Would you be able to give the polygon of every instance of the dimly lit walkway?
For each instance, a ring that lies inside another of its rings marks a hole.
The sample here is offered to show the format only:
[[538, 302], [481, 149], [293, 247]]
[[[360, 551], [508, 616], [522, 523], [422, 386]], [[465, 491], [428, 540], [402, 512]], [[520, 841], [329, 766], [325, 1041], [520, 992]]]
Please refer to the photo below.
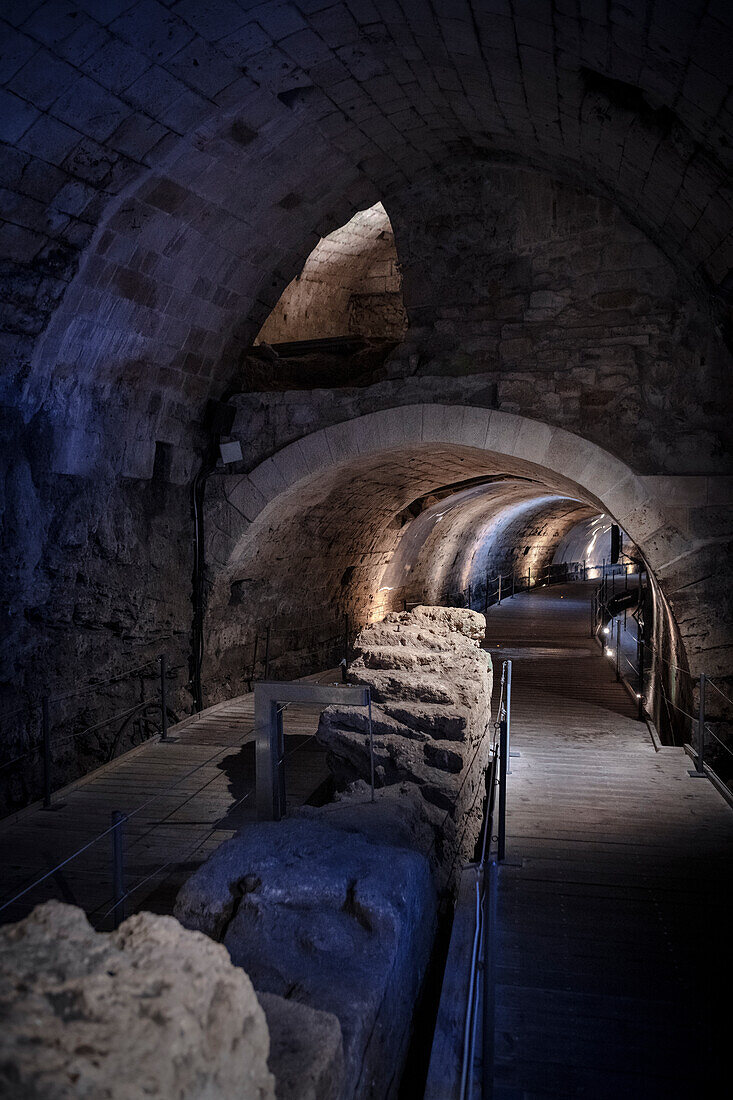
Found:
[[[94, 841], [109, 828], [113, 810], [130, 815], [124, 826], [125, 889], [131, 893], [126, 903], [128, 913], [141, 908], [169, 913], [178, 888], [197, 866], [244, 823], [255, 819], [254, 778], [254, 695], [250, 694], [211, 707], [171, 728], [172, 744], [162, 744], [157, 737], [56, 793], [51, 812], [34, 805], [0, 823], [1, 905], [87, 844], [85, 851], [0, 914], [0, 923], [21, 918], [39, 903], [52, 897], [82, 906], [95, 926], [110, 927], [112, 901], [112, 838], [109, 833]], [[324, 751], [314, 739], [320, 707], [292, 705], [285, 714], [287, 794], [290, 805], [302, 805], [328, 777]]]
[[716, 1028], [722, 1030], [727, 1015], [717, 1004], [730, 990], [724, 958], [730, 950], [729, 882], [733, 865], [733, 813], [708, 781], [688, 777], [690, 762], [681, 749], [654, 749], [646, 724], [636, 720], [634, 704], [589, 634], [589, 584], [544, 589], [507, 601], [489, 613], [487, 636], [498, 674], [502, 656], [513, 658], [512, 749], [517, 751], [508, 785], [507, 861], [500, 871], [499, 902], [496, 1096], [501, 1099], [547, 1097], [629, 1098], [719, 1096], [711, 1081]]

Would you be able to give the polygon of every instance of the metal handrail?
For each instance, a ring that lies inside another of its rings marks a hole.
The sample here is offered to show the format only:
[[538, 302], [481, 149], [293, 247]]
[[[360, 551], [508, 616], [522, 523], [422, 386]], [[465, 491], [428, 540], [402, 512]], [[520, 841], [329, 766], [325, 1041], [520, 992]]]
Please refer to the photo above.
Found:
[[[647, 718], [645, 707], [645, 653], [653, 653], [659, 662], [675, 673], [688, 677], [691, 692], [695, 679], [689, 670], [668, 659], [639, 631], [637, 635], [637, 666], [621, 653], [620, 632], [629, 633], [626, 623], [612, 614], [609, 608], [607, 586], [604, 580], [598, 587], [591, 601], [591, 633], [606, 650], [609, 657], [615, 658], [617, 669], [617, 679], [625, 683], [638, 702], [638, 716], [641, 721]], [[659, 665], [652, 664], [652, 686], [666, 707], [670, 727], [674, 730], [670, 708], [689, 721], [689, 750], [695, 762], [695, 770], [690, 772], [691, 776], [708, 778], [726, 791], [729, 800], [733, 800], [733, 789], [728, 781], [716, 771], [705, 758], [705, 731], [732, 757], [733, 751], [711, 728], [706, 717], [706, 687], [711, 686], [730, 705], [733, 701], [712, 680], [705, 672], [698, 677], [698, 716], [693, 715], [668, 697]], [[621, 659], [637, 674], [636, 689], [621, 671]], [[609, 624], [616, 618], [617, 625], [615, 650], [610, 643], [611, 639], [600, 638], [598, 634], [609, 635]]]
[[[495, 727], [498, 732], [492, 743], [492, 752], [485, 779], [487, 794], [480, 858], [476, 865], [475, 897], [476, 901], [475, 929], [468, 978], [468, 994], [464, 1019], [459, 1100], [467, 1100], [472, 1095], [474, 1053], [479, 1001], [482, 1009], [482, 1096], [488, 1100], [493, 1094], [494, 1035], [495, 1030], [494, 957], [491, 932], [496, 926], [498, 867], [505, 855], [506, 818], [506, 789], [509, 755], [509, 727], [511, 711], [511, 660], [503, 661], [500, 698]], [[494, 835], [494, 821], [498, 808], [498, 829]], [[494, 840], [497, 848], [492, 850]]]

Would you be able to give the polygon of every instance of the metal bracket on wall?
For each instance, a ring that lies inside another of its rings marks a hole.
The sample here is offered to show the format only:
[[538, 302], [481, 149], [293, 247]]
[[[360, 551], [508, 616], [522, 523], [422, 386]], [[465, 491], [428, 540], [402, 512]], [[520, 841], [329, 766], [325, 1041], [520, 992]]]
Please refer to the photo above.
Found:
[[279, 820], [285, 815], [285, 782], [284, 759], [283, 704], [297, 703], [327, 706], [337, 704], [370, 707], [370, 688], [345, 685], [322, 685], [299, 682], [261, 682], [254, 684], [256, 796], [257, 816], [259, 820]]

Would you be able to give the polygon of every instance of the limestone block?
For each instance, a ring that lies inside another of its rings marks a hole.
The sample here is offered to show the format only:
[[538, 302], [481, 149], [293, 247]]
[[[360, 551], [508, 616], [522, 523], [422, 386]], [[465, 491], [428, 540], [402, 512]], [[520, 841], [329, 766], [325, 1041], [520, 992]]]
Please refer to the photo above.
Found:
[[553, 434], [553, 429], [547, 425], [535, 420], [525, 420], [519, 431], [514, 449], [514, 453], [523, 460], [544, 464]]
[[461, 432], [465, 410], [462, 406], [424, 405], [423, 410], [423, 417], [422, 438], [424, 442], [450, 442], [461, 439]]
[[462, 429], [462, 441], [467, 445], [483, 449], [487, 434], [492, 413], [489, 409], [465, 407]]
[[419, 443], [421, 439], [422, 428], [423, 406], [419, 405], [411, 405], [382, 410], [372, 418], [382, 446], [386, 449]]
[[276, 1100], [338, 1100], [343, 1086], [343, 1047], [340, 1024], [334, 1015], [313, 1009], [300, 1002], [267, 993], [258, 993], [258, 999], [266, 1017], [270, 1038], [269, 1067], [276, 1080]]
[[334, 463], [341, 464], [349, 461], [358, 456], [358, 447], [349, 424], [336, 424], [325, 429], [327, 440]]
[[516, 442], [522, 423], [522, 418], [511, 413], [494, 410], [491, 419], [485, 442], [486, 450], [495, 451], [501, 454], [513, 454]]
[[248, 476], [250, 480], [257, 490], [268, 502], [278, 495], [286, 487], [282, 476], [272, 459], [268, 458], [252, 470]]
[[222, 947], [204, 936], [185, 930], [174, 918], [137, 913], [111, 934], [96, 934], [79, 908], [52, 901], [38, 907], [22, 922], [0, 928], [0, 1096], [33, 1097], [43, 1100], [134, 1100], [143, 1095], [197, 1100], [230, 1100], [235, 1096], [252, 1100], [275, 1100], [274, 1080], [267, 1066], [269, 1043], [267, 1024], [247, 974], [233, 966]]
[[310, 472], [316, 474], [333, 465], [333, 460], [324, 430], [320, 430], [299, 440], [298, 445]]
[[259, 490], [248, 477], [242, 477], [237, 483], [227, 494], [229, 502], [248, 520], [252, 522], [268, 502]]
[[[481, 795], [490, 749], [489, 725], [492, 678], [490, 656], [479, 647], [485, 631], [485, 617], [468, 609], [420, 606], [409, 612], [391, 612], [383, 621], [364, 628], [354, 643], [357, 657], [350, 666], [350, 679], [370, 687], [372, 702], [372, 731], [376, 785], [381, 788], [404, 784], [419, 793], [427, 820], [433, 824], [436, 809], [443, 815], [439, 848], [444, 855], [436, 876], [441, 887], [454, 884], [457, 860], [470, 858], [480, 825]], [[322, 712], [317, 737], [329, 750], [329, 765], [342, 788], [371, 776], [371, 758], [367, 715], [362, 707], [332, 706]]]
[[258, 990], [283, 996], [336, 1016], [340, 1022], [344, 1054], [344, 1097], [385, 1099], [394, 1096], [407, 1044], [414, 1004], [431, 951], [437, 900], [427, 859], [416, 851], [380, 843], [316, 820], [296, 818], [254, 825], [224, 844], [181, 888], [174, 911], [185, 926], [203, 931], [226, 946], [234, 963], [246, 969]]
[[309, 470], [301, 450], [296, 442], [284, 448], [273, 456], [273, 461], [276, 466], [281, 477], [286, 485], [291, 485], [309, 476]]

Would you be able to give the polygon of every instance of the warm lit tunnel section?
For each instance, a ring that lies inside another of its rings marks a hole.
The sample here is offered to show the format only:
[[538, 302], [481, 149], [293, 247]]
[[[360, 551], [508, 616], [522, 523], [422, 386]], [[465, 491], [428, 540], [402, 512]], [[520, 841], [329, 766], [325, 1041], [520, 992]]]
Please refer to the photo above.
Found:
[[380, 202], [369, 209], [358, 211], [347, 223], [320, 240], [309, 256], [301, 273], [287, 286], [257, 337], [257, 342], [273, 344], [327, 339], [346, 336], [400, 340], [406, 331], [407, 319], [402, 297], [400, 276], [393, 231], [388, 215]]
[[450, 487], [435, 495], [443, 498], [430, 503], [406, 529], [386, 570], [382, 586], [408, 602], [445, 603], [465, 603], [470, 596], [472, 606], [478, 610], [489, 601], [500, 574], [507, 580], [513, 575], [524, 585], [537, 583], [551, 560], [559, 539], [571, 528], [596, 509], [578, 499], [550, 492], [536, 481], [498, 475], [489, 482], [463, 489]]
[[260, 676], [266, 646], [269, 676], [293, 676], [330, 666], [343, 652], [343, 636], [409, 602], [449, 603], [471, 584], [478, 608], [496, 573], [538, 573], [551, 562], [560, 539], [581, 521], [600, 513], [602, 507], [571, 481], [534, 464], [504, 455], [453, 444], [419, 444], [348, 460], [327, 473], [305, 478], [273, 499], [242, 534], [227, 565], [214, 577], [207, 609], [205, 679], [210, 702], [245, 689], [249, 670]]
[[[556, 548], [552, 564], [557, 565], [573, 562], [585, 562], [587, 567], [586, 575], [590, 581], [602, 577], [604, 563], [612, 564], [612, 535], [613, 519], [605, 513], [601, 513], [578, 523], [561, 539]], [[620, 531], [620, 561], [626, 563], [636, 560], [637, 550], [625, 531]]]

